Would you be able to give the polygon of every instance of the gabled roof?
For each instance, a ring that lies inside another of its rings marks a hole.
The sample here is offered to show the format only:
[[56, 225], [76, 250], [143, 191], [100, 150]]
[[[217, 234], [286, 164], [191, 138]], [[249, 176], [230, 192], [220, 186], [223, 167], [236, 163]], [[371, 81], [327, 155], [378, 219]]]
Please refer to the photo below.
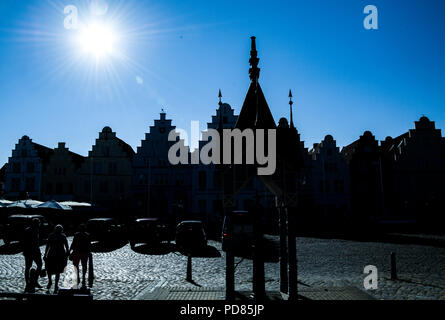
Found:
[[251, 37], [251, 51], [250, 53], [251, 57], [249, 61], [251, 68], [249, 71], [251, 82], [242, 108], [237, 121], [235, 128], [242, 130], [247, 129], [254, 129], [258, 128], [263, 129], [276, 129], [276, 124], [270, 110], [258, 81], [260, 70], [258, 67], [259, 58], [257, 56], [255, 37]]
[[117, 140], [122, 147], [124, 151], [128, 156], [130, 158], [134, 158], [132, 157], [136, 154], [135, 153], [132, 147], [128, 144], [119, 138], [116, 137]]
[[249, 128], [276, 129], [276, 124], [273, 117], [259, 83], [257, 85], [257, 90], [255, 89], [256, 83], [252, 82], [249, 87], [246, 97], [235, 127], [242, 130]]
[[54, 153], [54, 149], [49, 148], [45, 146], [32, 142], [32, 145], [33, 147], [37, 152], [38, 157], [42, 160], [43, 164], [47, 164], [49, 162], [50, 156]]

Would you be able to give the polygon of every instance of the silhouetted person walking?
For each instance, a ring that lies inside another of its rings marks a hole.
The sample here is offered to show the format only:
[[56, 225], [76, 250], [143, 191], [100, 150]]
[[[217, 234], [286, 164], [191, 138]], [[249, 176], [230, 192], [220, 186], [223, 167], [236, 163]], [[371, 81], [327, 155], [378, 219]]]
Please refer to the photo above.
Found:
[[[38, 218], [34, 218], [30, 227], [25, 230], [23, 241], [23, 253], [25, 260], [25, 277], [26, 285], [25, 292], [34, 292], [35, 287], [41, 288], [38, 282], [38, 277], [41, 273], [42, 265], [42, 261], [40, 247], [40, 236], [39, 231], [40, 225], [40, 221]], [[33, 279], [30, 278], [30, 272], [33, 262], [35, 262], [37, 266]]]
[[86, 277], [88, 261], [90, 257], [91, 253], [91, 244], [90, 235], [86, 231], [86, 227], [84, 224], [80, 224], [79, 230], [74, 236], [73, 241], [71, 245], [70, 252], [72, 252], [72, 258], [73, 264], [76, 268], [78, 285], [80, 283], [79, 268], [79, 263], [83, 264], [82, 265], [82, 288], [86, 288]]
[[61, 225], [57, 225], [54, 230], [54, 231], [49, 237], [44, 256], [46, 269], [48, 276], [48, 284], [47, 288], [49, 292], [52, 285], [52, 275], [55, 275], [55, 286], [54, 293], [58, 293], [58, 285], [60, 277], [60, 273], [63, 273], [65, 268], [67, 264], [67, 260], [69, 252], [69, 248], [67, 238], [63, 232], [63, 228]]

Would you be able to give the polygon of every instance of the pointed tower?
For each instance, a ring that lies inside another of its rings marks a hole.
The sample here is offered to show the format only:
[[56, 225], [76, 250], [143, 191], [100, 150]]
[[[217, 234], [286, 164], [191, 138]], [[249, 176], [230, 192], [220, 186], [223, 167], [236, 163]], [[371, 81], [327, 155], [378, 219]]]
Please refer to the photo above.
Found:
[[249, 62], [251, 66], [249, 73], [251, 81], [248, 91], [235, 128], [243, 130], [248, 128], [253, 129], [259, 128], [264, 129], [276, 129], [276, 124], [273, 117], [263, 93], [259, 81], [260, 70], [258, 67], [259, 60], [256, 48], [256, 38], [251, 36], [251, 50], [250, 54], [251, 56]]
[[290, 102], [289, 100], [290, 110], [290, 128], [293, 129], [295, 128], [293, 121], [293, 104], [292, 97], [293, 99], [292, 92], [293, 91], [289, 90], [289, 96]]

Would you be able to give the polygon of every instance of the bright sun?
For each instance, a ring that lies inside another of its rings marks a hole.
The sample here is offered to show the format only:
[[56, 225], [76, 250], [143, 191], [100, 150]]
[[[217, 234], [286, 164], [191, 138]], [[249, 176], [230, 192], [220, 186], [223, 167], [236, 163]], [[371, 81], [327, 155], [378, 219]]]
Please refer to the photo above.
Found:
[[87, 26], [80, 30], [79, 42], [81, 47], [85, 52], [93, 55], [97, 58], [112, 54], [114, 46], [116, 40], [116, 36], [112, 29], [108, 26], [94, 23]]

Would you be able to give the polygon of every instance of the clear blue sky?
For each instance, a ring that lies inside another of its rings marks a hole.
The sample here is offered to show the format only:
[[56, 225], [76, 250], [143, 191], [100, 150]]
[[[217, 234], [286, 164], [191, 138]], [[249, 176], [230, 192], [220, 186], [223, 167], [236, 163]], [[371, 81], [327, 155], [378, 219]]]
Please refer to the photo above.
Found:
[[[72, 151], [86, 155], [103, 127], [108, 125], [135, 149], [163, 107], [176, 126], [189, 130], [191, 120], [200, 120], [202, 129], [217, 109], [218, 88], [222, 89], [224, 100], [239, 112], [249, 84], [248, 71], [250, 36], [256, 35], [262, 73], [260, 81], [276, 120], [288, 114], [288, 89], [292, 88], [294, 95], [295, 121], [308, 147], [331, 133], [341, 147], [350, 143], [366, 130], [371, 130], [380, 139], [401, 134], [414, 126], [413, 122], [425, 113], [440, 128], [445, 128], [445, 36], [445, 0], [335, 0], [279, 1], [223, 0], [201, 1], [167, 0], [157, 1], [109, 0], [107, 14], [95, 18], [108, 21], [119, 36], [115, 49], [119, 54], [97, 64], [91, 59], [80, 54], [80, 49], [71, 42], [77, 31], [65, 30], [63, 8], [71, 3], [79, 8], [79, 20], [88, 21], [91, 15], [86, 0], [0, 0], [0, 164], [6, 162], [19, 138], [27, 134], [37, 143], [56, 148], [58, 141], [64, 141]], [[363, 28], [363, 8], [370, 3], [379, 9], [379, 30], [369, 31]]]

